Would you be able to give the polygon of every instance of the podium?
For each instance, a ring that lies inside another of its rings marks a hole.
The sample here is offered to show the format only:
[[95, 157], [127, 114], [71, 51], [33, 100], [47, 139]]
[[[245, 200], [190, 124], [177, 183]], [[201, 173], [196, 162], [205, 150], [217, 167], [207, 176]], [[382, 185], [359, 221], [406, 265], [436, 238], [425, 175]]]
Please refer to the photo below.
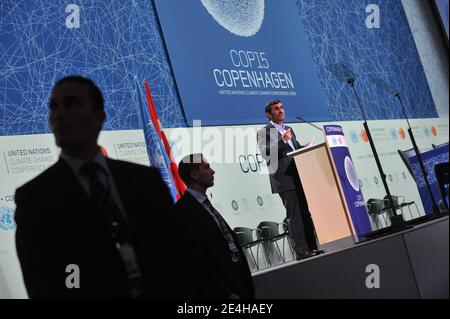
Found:
[[349, 209], [340, 179], [333, 161], [330, 149], [326, 143], [323, 143], [312, 146], [306, 147], [287, 154], [293, 157], [305, 194], [316, 231], [317, 238], [321, 247], [332, 246], [336, 248], [353, 244], [355, 241], [355, 231]]

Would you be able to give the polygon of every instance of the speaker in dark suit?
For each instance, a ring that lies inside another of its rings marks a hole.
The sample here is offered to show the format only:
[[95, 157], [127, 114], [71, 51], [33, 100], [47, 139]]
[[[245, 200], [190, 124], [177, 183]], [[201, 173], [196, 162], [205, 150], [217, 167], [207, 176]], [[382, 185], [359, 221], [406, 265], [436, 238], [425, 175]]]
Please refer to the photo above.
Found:
[[177, 218], [183, 226], [183, 239], [179, 240], [191, 249], [184, 250], [185, 269], [190, 275], [186, 279], [184, 286], [190, 288], [186, 295], [192, 298], [254, 298], [253, 282], [246, 258], [235, 235], [221, 215], [212, 205], [206, 195], [206, 189], [214, 185], [214, 171], [201, 154], [193, 154], [183, 158], [179, 165], [179, 174], [188, 187], [184, 195], [175, 205], [175, 210]]
[[265, 108], [265, 112], [269, 122], [266, 126], [258, 131], [257, 135], [258, 145], [262, 155], [267, 163], [272, 193], [278, 193], [281, 198], [286, 209], [289, 233], [292, 245], [298, 259], [304, 259], [315, 255], [318, 253], [314, 227], [310, 214], [307, 202], [294, 161], [292, 156], [287, 156], [288, 153], [303, 147], [297, 140], [294, 132], [291, 127], [284, 125], [285, 113], [283, 105], [280, 100], [273, 100], [268, 102]]
[[17, 189], [15, 199], [17, 205], [15, 219], [17, 224], [16, 245], [26, 287], [30, 298], [163, 298], [178, 297], [175, 287], [176, 273], [171, 251], [173, 247], [165, 236], [172, 220], [172, 199], [158, 171], [149, 167], [105, 158], [97, 145], [97, 138], [105, 118], [101, 92], [90, 79], [74, 76], [61, 79], [54, 87], [50, 101], [50, 122], [57, 144], [62, 150], [61, 159], [34, 179]]

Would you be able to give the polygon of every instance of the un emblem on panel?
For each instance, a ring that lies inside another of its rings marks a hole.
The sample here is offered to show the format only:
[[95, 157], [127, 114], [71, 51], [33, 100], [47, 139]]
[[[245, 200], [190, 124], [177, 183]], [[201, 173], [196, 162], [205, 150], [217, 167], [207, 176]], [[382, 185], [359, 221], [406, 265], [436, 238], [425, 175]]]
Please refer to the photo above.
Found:
[[12, 208], [6, 207], [2, 206], [4, 207], [0, 207], [0, 229], [7, 230], [12, 230], [16, 228], [16, 225], [14, 221], [14, 211]]
[[390, 131], [392, 139], [392, 140], [396, 140], [398, 139], [397, 130], [395, 128], [391, 128]]
[[353, 130], [351, 130], [350, 133], [351, 140], [355, 143], [358, 143], [358, 139], [359, 140], [357, 132]]
[[264, 18], [265, 5], [264, 0], [200, 0], [208, 12], [218, 24], [230, 32], [238, 36], [246, 37], [250, 37], [256, 34], [261, 28]]
[[345, 160], [344, 161], [344, 165], [347, 178], [350, 184], [355, 191], [359, 191], [360, 189], [359, 182], [357, 176], [356, 171], [350, 157], [346, 156]]
[[337, 145], [338, 142], [337, 141], [336, 137], [333, 136], [332, 138], [332, 142], [333, 146]]
[[259, 206], [263, 206], [264, 202], [262, 197], [261, 196], [257, 196], [257, 203]]

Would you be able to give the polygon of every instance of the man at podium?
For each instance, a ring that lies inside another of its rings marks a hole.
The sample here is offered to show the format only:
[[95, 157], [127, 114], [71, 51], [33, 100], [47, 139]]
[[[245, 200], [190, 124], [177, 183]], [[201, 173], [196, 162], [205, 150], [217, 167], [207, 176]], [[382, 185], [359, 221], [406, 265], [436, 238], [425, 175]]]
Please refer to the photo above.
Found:
[[270, 122], [263, 128], [258, 130], [257, 137], [259, 149], [268, 166], [272, 193], [278, 193], [281, 198], [287, 214], [286, 221], [288, 225], [290, 240], [293, 248], [296, 254], [296, 259], [299, 260], [314, 256], [322, 252], [317, 249], [317, 244], [314, 227], [309, 210], [306, 198], [292, 157], [286, 154], [303, 147], [297, 140], [294, 132], [291, 127], [284, 125], [285, 115], [284, 106], [280, 100], [276, 99], [268, 102], [265, 107], [265, 113]]

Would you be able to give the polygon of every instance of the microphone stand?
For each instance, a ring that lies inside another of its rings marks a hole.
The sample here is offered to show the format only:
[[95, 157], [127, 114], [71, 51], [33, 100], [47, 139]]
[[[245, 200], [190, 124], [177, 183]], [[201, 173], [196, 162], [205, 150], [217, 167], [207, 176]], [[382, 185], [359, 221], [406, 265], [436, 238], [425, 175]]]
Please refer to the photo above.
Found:
[[346, 83], [352, 88], [362, 115], [364, 120], [363, 125], [368, 137], [372, 152], [374, 156], [378, 170], [380, 174], [388, 200], [388, 210], [391, 210], [393, 212], [389, 216], [391, 223], [391, 228], [394, 232], [403, 230], [407, 228], [404, 220], [402, 215], [396, 215], [396, 208], [386, 180], [387, 177], [383, 170], [379, 157], [368, 126], [367, 121], [360, 99], [358, 95], [354, 84], [355, 80], [352, 78], [347, 78]]
[[323, 129], [312, 123], [303, 119], [302, 117], [298, 116], [297, 115], [297, 119], [300, 120], [305, 123], [319, 130], [323, 133]]
[[433, 214], [437, 217], [439, 217], [440, 212], [433, 195], [428, 179], [428, 175], [425, 168], [422, 158], [414, 137], [411, 126], [402, 101], [399, 92], [396, 92], [394, 96], [395, 97], [396, 97], [400, 104], [408, 125], [408, 133], [410, 138], [413, 145], [414, 150], [419, 163], [420, 168], [426, 185], [427, 190], [432, 201], [432, 206]]

